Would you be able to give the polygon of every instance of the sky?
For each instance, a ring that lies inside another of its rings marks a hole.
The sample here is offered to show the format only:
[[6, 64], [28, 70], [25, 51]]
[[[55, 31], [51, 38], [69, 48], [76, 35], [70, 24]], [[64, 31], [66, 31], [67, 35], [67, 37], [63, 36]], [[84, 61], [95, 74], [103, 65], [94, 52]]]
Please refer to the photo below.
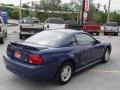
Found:
[[[112, 12], [114, 10], [120, 10], [120, 0], [111, 0], [111, 8]], [[20, 0], [0, 0], [0, 5], [1, 3], [8, 4], [13, 4], [17, 6], [18, 4], [19, 6]], [[94, 0], [94, 2], [97, 6], [97, 3], [100, 3], [102, 5], [106, 4], [108, 7], [108, 4], [109, 0]], [[41, 1], [39, 0], [22, 0], [22, 3], [26, 3], [32, 1]], [[62, 0], [63, 3], [67, 3], [71, 1], [69, 0]], [[100, 10], [103, 10], [103, 7], [100, 7]]]

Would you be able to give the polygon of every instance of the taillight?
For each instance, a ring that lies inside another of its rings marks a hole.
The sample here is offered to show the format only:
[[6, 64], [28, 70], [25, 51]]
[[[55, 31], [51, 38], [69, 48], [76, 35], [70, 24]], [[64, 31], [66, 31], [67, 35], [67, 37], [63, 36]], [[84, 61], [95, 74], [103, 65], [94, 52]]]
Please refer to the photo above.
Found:
[[29, 63], [39, 65], [43, 65], [44, 63], [44, 62], [41, 56], [37, 55], [32, 55], [32, 54], [28, 56], [28, 59]]

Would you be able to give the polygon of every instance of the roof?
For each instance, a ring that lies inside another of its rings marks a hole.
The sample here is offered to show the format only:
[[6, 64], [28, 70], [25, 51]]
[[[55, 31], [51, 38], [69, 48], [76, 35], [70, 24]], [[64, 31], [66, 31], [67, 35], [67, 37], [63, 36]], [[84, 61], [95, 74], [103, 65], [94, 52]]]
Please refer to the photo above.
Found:
[[67, 29], [61, 29], [57, 30], [58, 29], [54, 30], [50, 30], [53, 31], [61, 32], [69, 34], [79, 33], [83, 33], [84, 31], [83, 30], [77, 31], [79, 30]]

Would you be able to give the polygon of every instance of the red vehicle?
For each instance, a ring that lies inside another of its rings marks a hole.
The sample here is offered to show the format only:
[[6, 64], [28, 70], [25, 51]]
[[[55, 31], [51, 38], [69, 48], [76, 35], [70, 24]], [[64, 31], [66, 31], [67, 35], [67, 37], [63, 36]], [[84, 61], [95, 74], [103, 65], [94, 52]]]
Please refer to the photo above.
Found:
[[95, 22], [91, 21], [87, 22], [83, 25], [83, 30], [84, 30], [89, 33], [91, 34], [96, 33], [94, 34], [99, 35], [101, 28], [101, 26], [96, 24]]

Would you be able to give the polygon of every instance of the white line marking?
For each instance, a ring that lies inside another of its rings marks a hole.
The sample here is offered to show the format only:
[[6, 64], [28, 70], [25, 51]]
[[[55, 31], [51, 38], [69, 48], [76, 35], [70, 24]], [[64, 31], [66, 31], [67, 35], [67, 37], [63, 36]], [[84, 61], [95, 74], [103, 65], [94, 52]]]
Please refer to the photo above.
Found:
[[120, 74], [120, 71], [108, 70], [96, 70], [92, 69], [94, 70], [90, 70], [88, 71], [94, 72], [98, 72], [109, 73], [113, 73]]

